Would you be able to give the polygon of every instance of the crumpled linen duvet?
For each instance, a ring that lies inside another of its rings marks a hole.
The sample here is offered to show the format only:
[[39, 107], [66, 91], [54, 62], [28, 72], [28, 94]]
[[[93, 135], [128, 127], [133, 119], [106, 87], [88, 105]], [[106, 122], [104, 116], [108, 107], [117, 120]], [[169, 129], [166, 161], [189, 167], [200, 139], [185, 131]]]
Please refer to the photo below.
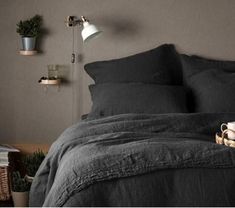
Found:
[[30, 194], [30, 206], [63, 206], [72, 197], [77, 193], [94, 184], [100, 181], [105, 181], [118, 178], [124, 178], [132, 176], [136, 176], [153, 171], [165, 169], [190, 168], [230, 168], [235, 167], [235, 149], [214, 143], [214, 135], [219, 129], [221, 123], [235, 120], [235, 113], [214, 113], [212, 114], [200, 113], [195, 114], [162, 114], [158, 115], [136, 114], [124, 114], [93, 120], [85, 120], [78, 123], [65, 130], [59, 138], [54, 142], [39, 169], [32, 184]]

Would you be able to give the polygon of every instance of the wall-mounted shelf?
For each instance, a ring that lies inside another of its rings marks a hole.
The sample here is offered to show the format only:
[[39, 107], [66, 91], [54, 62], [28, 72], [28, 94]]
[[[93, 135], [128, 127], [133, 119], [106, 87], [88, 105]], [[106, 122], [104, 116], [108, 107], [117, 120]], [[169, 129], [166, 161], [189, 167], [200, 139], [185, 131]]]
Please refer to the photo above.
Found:
[[44, 77], [43, 77], [39, 80], [39, 84], [44, 86], [44, 89], [46, 93], [48, 89], [48, 86], [57, 86], [57, 90], [59, 91], [60, 89], [61, 79], [57, 78], [58, 79], [48, 79]]
[[37, 51], [35, 50], [30, 51], [28, 50], [21, 50], [19, 51], [20, 55], [31, 56], [37, 54]]
[[48, 79], [42, 79], [40, 82], [40, 84], [45, 85], [59, 85], [61, 83], [61, 79], [56, 79], [52, 80]]

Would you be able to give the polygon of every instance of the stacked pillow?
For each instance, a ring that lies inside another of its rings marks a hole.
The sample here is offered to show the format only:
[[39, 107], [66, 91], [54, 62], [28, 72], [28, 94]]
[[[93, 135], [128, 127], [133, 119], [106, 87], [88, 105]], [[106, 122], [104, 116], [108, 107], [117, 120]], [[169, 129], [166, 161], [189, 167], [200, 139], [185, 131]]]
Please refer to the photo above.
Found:
[[188, 89], [188, 96], [190, 111], [195, 112], [206, 112], [210, 113], [223, 112], [235, 112], [235, 61], [225, 61], [211, 60], [196, 56], [181, 55], [181, 60], [183, 72], [183, 78], [184, 82]]
[[87, 64], [83, 67], [88, 74], [95, 82], [96, 84], [111, 83], [128, 83], [132, 82], [136, 83], [151, 83], [164, 85], [171, 84], [182, 84], [182, 74], [178, 73], [181, 71], [181, 65], [179, 56], [172, 44], [164, 44], [154, 49], [144, 52], [127, 57], [105, 61], [100, 61]]
[[164, 44], [154, 49], [127, 57], [105, 61], [100, 61], [87, 64], [84, 67], [86, 71], [95, 82], [95, 84], [89, 87], [93, 103], [92, 109], [88, 116], [91, 119], [99, 118], [118, 114], [133, 113], [146, 113], [150, 114], [173, 113], [200, 112], [212, 113], [225, 112], [235, 112], [235, 61], [222, 61], [206, 59], [198, 56], [190, 56], [182, 54], [178, 54], [172, 44]]
[[186, 94], [182, 86], [158, 85], [153, 84], [131, 83], [107, 83], [103, 84], [94, 85], [90, 86], [90, 91], [92, 96], [93, 104], [91, 113], [89, 114], [89, 118], [97, 118], [101, 117], [126, 113], [142, 113], [153, 114], [170, 113], [174, 113], [187, 112], [186, 105]]
[[90, 90], [93, 103], [92, 110], [87, 117], [92, 119], [119, 114], [132, 113], [147, 113], [151, 114], [162, 113], [183, 113], [187, 112], [186, 103], [186, 93], [185, 89], [182, 85], [182, 73], [180, 60], [179, 56], [175, 50], [174, 45], [170, 44], [164, 44], [154, 49], [124, 58], [90, 63], [84, 66], [86, 71], [96, 83], [90, 86]]

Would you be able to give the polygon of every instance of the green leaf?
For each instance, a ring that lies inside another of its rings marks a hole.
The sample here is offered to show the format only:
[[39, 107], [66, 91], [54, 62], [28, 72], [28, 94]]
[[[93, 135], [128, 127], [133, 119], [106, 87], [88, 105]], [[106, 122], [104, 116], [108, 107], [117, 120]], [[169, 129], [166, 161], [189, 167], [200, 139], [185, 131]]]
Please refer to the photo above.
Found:
[[16, 32], [20, 34], [23, 37], [38, 37], [40, 35], [41, 31], [42, 21], [42, 17], [39, 15], [35, 15], [35, 16], [29, 19], [22, 21], [21, 19], [18, 24], [17, 22], [17, 27]]
[[30, 190], [31, 183], [30, 183], [24, 178], [22, 178], [19, 171], [16, 171], [12, 173], [12, 191], [17, 192], [25, 192]]
[[26, 155], [23, 159], [23, 163], [25, 167], [27, 175], [34, 177], [36, 173], [38, 169], [45, 157], [45, 154], [41, 151], [43, 150], [38, 149], [37, 151], [30, 155]]

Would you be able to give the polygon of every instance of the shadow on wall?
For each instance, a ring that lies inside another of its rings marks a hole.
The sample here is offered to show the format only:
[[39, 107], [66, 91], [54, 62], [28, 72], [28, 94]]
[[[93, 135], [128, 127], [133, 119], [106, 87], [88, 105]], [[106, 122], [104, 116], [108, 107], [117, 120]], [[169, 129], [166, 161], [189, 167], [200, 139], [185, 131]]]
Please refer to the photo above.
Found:
[[77, 55], [77, 62], [79, 63], [83, 63], [84, 59], [84, 55], [80, 53]]
[[70, 85], [71, 83], [70, 77], [71, 69], [70, 65], [57, 65], [58, 69], [58, 75], [62, 80], [63, 84]]
[[41, 33], [38, 37], [36, 43], [36, 47], [38, 51], [39, 54], [44, 52], [43, 51], [42, 49], [45, 41], [46, 36], [51, 35], [51, 31], [47, 28], [42, 28], [41, 31]]
[[134, 37], [132, 36], [136, 36], [138, 35], [138, 31], [140, 31], [141, 25], [140, 26], [139, 22], [133, 21], [129, 19], [127, 19], [123, 17], [109, 18], [111, 17], [105, 18], [104, 17], [98, 21], [101, 22], [102, 27], [107, 28], [108, 28], [106, 32], [110, 34], [112, 38], [116, 38], [118, 39], [121, 37], [130, 38], [130, 39]]

